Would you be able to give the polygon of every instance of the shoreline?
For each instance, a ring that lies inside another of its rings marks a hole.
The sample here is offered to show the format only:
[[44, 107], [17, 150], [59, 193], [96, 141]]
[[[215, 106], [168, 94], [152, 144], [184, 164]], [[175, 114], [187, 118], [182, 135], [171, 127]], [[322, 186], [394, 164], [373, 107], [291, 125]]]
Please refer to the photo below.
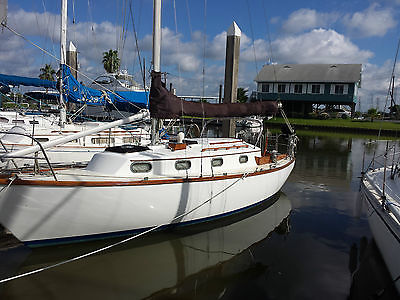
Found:
[[[350, 133], [355, 134], [366, 135], [377, 136], [380, 131], [380, 136], [400, 137], [400, 130], [384, 129], [380, 129], [352, 127], [332, 126], [313, 125], [309, 124], [308, 125], [302, 124], [291, 123], [295, 130], [297, 129], [318, 131], [325, 132], [333, 132]], [[275, 128], [280, 128], [285, 123], [267, 123], [268, 127]]]

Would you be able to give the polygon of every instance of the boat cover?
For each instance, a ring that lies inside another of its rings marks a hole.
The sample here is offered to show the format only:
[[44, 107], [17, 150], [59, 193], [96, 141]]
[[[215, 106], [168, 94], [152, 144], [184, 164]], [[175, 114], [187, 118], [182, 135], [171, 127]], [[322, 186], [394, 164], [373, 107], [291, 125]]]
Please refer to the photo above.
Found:
[[63, 64], [63, 93], [65, 96], [65, 101], [90, 105], [101, 105], [106, 106], [112, 109], [115, 105], [119, 110], [132, 111], [136, 111], [143, 108], [147, 108], [148, 102], [148, 91], [117, 91], [113, 92], [109, 91], [102, 91], [85, 86], [82, 84], [72, 75], [69, 67]]
[[0, 84], [2, 85], [9, 86], [7, 85], [18, 86], [22, 85], [25, 86], [31, 86], [49, 88], [56, 89], [56, 81], [42, 80], [42, 79], [26, 77], [11, 75], [0, 74]]
[[152, 72], [152, 83], [150, 93], [150, 115], [154, 118], [178, 118], [183, 116], [200, 117], [222, 118], [235, 117], [242, 117], [254, 115], [271, 115], [276, 114], [278, 110], [278, 106], [276, 101], [260, 101], [248, 103], [233, 103], [215, 104], [200, 102], [185, 101], [172, 94], [165, 88], [165, 84], [161, 80], [161, 73], [157, 72]]

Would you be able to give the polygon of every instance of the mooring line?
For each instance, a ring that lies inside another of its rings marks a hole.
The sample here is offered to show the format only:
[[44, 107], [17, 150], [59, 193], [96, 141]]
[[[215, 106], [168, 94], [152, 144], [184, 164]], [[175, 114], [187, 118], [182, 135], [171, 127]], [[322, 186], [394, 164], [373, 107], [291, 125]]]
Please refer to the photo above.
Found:
[[[104, 247], [84, 254], [61, 262], [48, 266], [31, 271], [10, 277], [0, 280], [0, 284], [5, 283], [10, 281], [42, 272], [59, 266], [79, 260], [84, 258], [104, 251], [119, 245], [123, 244], [139, 237], [154, 231], [162, 227], [167, 224], [160, 224], [145, 231], [120, 241]], [[181, 214], [173, 218], [170, 223], [174, 222], [174, 221], [187, 215], [198, 209], [233, 186], [241, 180], [243, 180], [251, 173], [244, 173], [242, 177], [239, 178], [228, 186], [219, 192], [197, 206], [187, 212]], [[8, 186], [11, 185], [12, 181]]]
[[0, 194], [1, 193], [9, 188], [14, 181], [16, 178], [17, 180], [17, 175], [16, 175], [12, 177], [11, 176], [10, 182], [0, 190]]

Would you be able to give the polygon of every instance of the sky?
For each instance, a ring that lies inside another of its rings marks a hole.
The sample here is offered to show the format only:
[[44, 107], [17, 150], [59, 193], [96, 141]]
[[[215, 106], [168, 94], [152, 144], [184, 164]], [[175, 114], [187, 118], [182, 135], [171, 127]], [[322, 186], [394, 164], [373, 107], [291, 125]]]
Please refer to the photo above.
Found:
[[[362, 81], [357, 109], [364, 111], [374, 106], [382, 109], [385, 105], [397, 47], [399, 40], [400, 0], [333, 0], [329, 1], [311, 0], [290, 0], [276, 1], [254, 0], [220, 0], [216, 1], [198, 0], [162, 0], [162, 39], [161, 70], [168, 73], [167, 84], [172, 83], [179, 95], [218, 96], [219, 85], [224, 83], [224, 75], [226, 32], [234, 20], [242, 30], [238, 86], [249, 90], [249, 94], [256, 89], [254, 78], [266, 63], [290, 64], [323, 63], [332, 64], [349, 63], [362, 65]], [[79, 80], [93, 79], [105, 72], [101, 63], [103, 52], [113, 49], [118, 49], [121, 61], [121, 68], [134, 75], [138, 82], [142, 82], [139, 60], [145, 63], [147, 76], [151, 65], [152, 31], [152, 0], [68, 0], [68, 41], [72, 41], [77, 48], [81, 74]], [[43, 64], [51, 64], [54, 69], [58, 69], [61, 0], [13, 0], [8, 2], [8, 14], [7, 25], [13, 32], [6, 28], [0, 29], [0, 73], [21, 76], [37, 77]], [[396, 85], [400, 84], [400, 68], [396, 64]], [[400, 91], [395, 89], [396, 100], [400, 105]], [[31, 44], [38, 45], [44, 52]], [[135, 49], [137, 40], [139, 52]]]

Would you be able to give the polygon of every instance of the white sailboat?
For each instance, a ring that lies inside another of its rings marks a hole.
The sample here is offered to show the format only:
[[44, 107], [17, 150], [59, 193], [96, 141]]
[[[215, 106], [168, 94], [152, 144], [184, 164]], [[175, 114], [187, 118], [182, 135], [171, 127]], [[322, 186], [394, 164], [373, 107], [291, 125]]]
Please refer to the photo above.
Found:
[[[368, 169], [363, 176], [361, 184], [361, 191], [366, 201], [367, 207], [367, 212], [369, 224], [375, 240], [393, 280], [396, 289], [400, 292], [400, 260], [396, 259], [400, 251], [400, 191], [398, 154], [393, 147], [387, 147], [385, 154], [381, 157], [384, 161], [381, 160], [379, 167], [372, 167]], [[376, 166], [379, 163], [375, 157], [373, 162]], [[392, 149], [389, 153], [388, 149]]]
[[[176, 142], [161, 145], [154, 137], [152, 145], [126, 148], [116, 147], [95, 155], [85, 169], [60, 170], [48, 175], [24, 174], [11, 178], [0, 179], [1, 183], [6, 186], [0, 196], [0, 223], [9, 230], [21, 241], [31, 246], [55, 243], [62, 243], [130, 234], [152, 228], [164, 228], [177, 225], [186, 225], [208, 221], [243, 211], [269, 199], [280, 190], [293, 169], [295, 160], [294, 151], [296, 136], [293, 134], [289, 136], [288, 152], [280, 154], [275, 151], [270, 154], [263, 154], [260, 148], [233, 138], [204, 138], [187, 140], [181, 132]], [[185, 104], [167, 91], [161, 84], [160, 63], [159, 59], [161, 35], [161, 0], [155, 0], [153, 53], [154, 70], [150, 98], [150, 110], [153, 117], [159, 114], [167, 116], [174, 115], [162, 107], [163, 103], [179, 109], [179, 115], [184, 114], [184, 110], [195, 111], [195, 103]], [[261, 111], [272, 114], [277, 112], [277, 103], [261, 102], [251, 107], [241, 103], [229, 105], [233, 110], [221, 109], [226, 113], [237, 109], [253, 115]], [[218, 111], [219, 104], [199, 104], [203, 109], [202, 114]]]

